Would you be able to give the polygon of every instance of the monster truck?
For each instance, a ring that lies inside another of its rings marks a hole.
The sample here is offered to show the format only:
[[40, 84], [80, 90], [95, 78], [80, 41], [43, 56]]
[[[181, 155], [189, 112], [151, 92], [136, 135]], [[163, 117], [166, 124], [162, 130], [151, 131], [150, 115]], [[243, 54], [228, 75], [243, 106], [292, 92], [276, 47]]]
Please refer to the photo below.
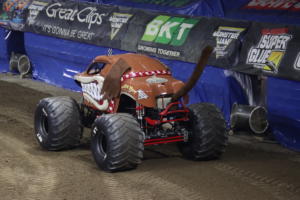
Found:
[[38, 142], [44, 149], [56, 151], [77, 146], [80, 142], [83, 126], [91, 128], [91, 147], [93, 156], [98, 166], [102, 169], [109, 172], [121, 171], [135, 168], [142, 162], [144, 146], [163, 144], [176, 142], [180, 151], [185, 158], [193, 160], [209, 160], [219, 158], [227, 145], [227, 136], [225, 122], [222, 114], [215, 105], [208, 103], [199, 103], [187, 106], [188, 102], [188, 93], [193, 87], [200, 76], [213, 48], [208, 47], [204, 50], [194, 71], [186, 84], [173, 78], [168, 67], [157, 60], [144, 55], [132, 54], [125, 54], [96, 57], [83, 73], [75, 75], [75, 80], [82, 88], [83, 101], [79, 104], [69, 97], [52, 97], [43, 99], [39, 102], [35, 114], [35, 134]]

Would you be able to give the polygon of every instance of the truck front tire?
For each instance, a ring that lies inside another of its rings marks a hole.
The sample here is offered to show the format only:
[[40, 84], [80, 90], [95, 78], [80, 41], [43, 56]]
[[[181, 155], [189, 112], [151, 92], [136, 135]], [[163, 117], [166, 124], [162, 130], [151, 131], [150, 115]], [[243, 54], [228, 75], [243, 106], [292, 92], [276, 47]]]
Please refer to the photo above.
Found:
[[55, 151], [71, 148], [78, 145], [82, 136], [82, 129], [79, 111], [78, 106], [75, 100], [69, 97], [51, 97], [49, 98], [45, 98], [40, 101], [36, 109], [35, 114], [35, 135], [39, 144], [46, 150]]
[[98, 166], [103, 170], [109, 172], [113, 172], [127, 170], [136, 168], [138, 164], [140, 164], [143, 157], [144, 144], [144, 134], [135, 118], [129, 114], [123, 113], [118, 113], [116, 114], [109, 114], [103, 115], [97, 118], [94, 123], [92, 127], [92, 134], [91, 145], [93, 156]]

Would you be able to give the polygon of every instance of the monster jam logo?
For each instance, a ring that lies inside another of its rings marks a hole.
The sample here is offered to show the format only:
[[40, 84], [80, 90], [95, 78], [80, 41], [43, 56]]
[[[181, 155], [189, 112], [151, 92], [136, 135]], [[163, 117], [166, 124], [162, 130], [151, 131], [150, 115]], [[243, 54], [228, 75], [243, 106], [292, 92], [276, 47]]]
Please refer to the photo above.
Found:
[[127, 24], [129, 19], [132, 17], [132, 14], [116, 13], [115, 12], [110, 16], [109, 20], [111, 23], [111, 40], [113, 40], [113, 39], [117, 34], [124, 24]]
[[213, 33], [213, 37], [217, 38], [216, 39], [216, 49], [215, 47], [216, 54], [216, 58], [223, 57], [227, 55], [228, 53], [226, 50], [229, 45], [235, 40], [239, 40], [238, 39], [241, 34], [245, 29], [246, 28], [241, 28], [229, 27], [221, 26]]
[[35, 20], [40, 12], [41, 11], [48, 5], [48, 2], [37, 1], [33, 1], [28, 8], [29, 12], [29, 14], [27, 18], [28, 23], [29, 25], [34, 24]]
[[278, 68], [287, 48], [288, 42], [292, 39], [292, 35], [287, 34], [288, 30], [287, 28], [282, 28], [280, 29], [263, 29], [262, 32], [262, 36], [259, 42], [256, 46], [252, 47], [248, 53], [247, 62], [247, 64], [252, 64], [255, 68], [259, 68], [264, 70], [264, 71], [276, 73], [278, 72]]
[[300, 53], [298, 53], [296, 60], [294, 64], [294, 69], [299, 70], [300, 70]]
[[196, 25], [199, 20], [195, 19], [188, 19], [177, 17], [173, 17], [161, 15], [153, 19], [147, 26], [144, 34], [141, 40], [145, 41], [158, 43], [165, 44], [169, 44], [173, 46], [179, 46], [183, 45], [186, 40], [191, 29]]

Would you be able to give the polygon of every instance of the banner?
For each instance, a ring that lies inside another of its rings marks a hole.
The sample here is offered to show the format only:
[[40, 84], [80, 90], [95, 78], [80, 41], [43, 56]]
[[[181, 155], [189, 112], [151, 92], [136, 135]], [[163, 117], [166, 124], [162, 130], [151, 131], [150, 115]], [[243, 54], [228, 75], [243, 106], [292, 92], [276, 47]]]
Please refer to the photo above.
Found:
[[242, 69], [245, 71], [251, 72], [259, 74], [263, 74], [269, 76], [275, 76], [287, 79], [300, 80], [300, 71], [298, 67], [299, 63], [298, 55], [300, 51], [300, 36], [299, 38], [300, 30], [298, 27], [290, 26], [279, 25], [258, 23], [254, 23], [245, 38], [245, 41], [241, 50], [240, 60], [236, 68]]
[[[199, 34], [203, 28], [208, 26], [208, 20], [204, 18], [195, 18], [179, 17], [167, 15], [156, 15], [148, 19], [143, 29], [142, 35], [137, 37], [139, 38], [137, 45], [137, 52], [144, 53], [165, 58], [169, 59], [173, 59], [185, 61], [190, 62], [197, 62], [198, 57], [202, 49], [205, 45], [205, 41], [206, 34]], [[207, 31], [212, 31], [208, 28], [203, 32]]]
[[210, 20], [210, 24], [214, 25], [213, 31], [209, 32], [208, 38], [209, 44], [215, 48], [215, 50], [209, 61], [209, 65], [218, 66], [223, 68], [227, 68], [231, 69], [236, 68], [240, 58], [240, 52], [243, 47], [244, 40], [245, 36], [248, 32], [251, 26], [251, 22], [242, 21], [236, 22], [238, 21], [233, 21], [218, 19]]
[[120, 41], [117, 36], [118, 34], [123, 35], [121, 32], [126, 29], [129, 19], [135, 14], [121, 11], [117, 7], [98, 5], [94, 4], [80, 3], [73, 1], [53, 1], [43, 2], [34, 0], [28, 9], [29, 9], [25, 30], [34, 32], [40, 34], [78, 41], [92, 44], [96, 44], [104, 46], [108, 46], [112, 45], [116, 48], [121, 48]]
[[[162, 13], [150, 12], [138, 9], [84, 2], [61, 0], [35, 0], [31, 1], [21, 0], [6, 0], [2, 5], [2, 10], [0, 14], [0, 23], [6, 27], [15, 30], [21, 30], [95, 45], [151, 55], [167, 59], [196, 63], [204, 47], [208, 45], [215, 47], [214, 52], [209, 61], [210, 65], [242, 72], [249, 74], [261, 74], [300, 81], [300, 28], [296, 26], [278, 25], [245, 21], [235, 21], [215, 18], [195, 17]], [[254, 5], [250, 3], [246, 6]]]
[[59, 0], [47, 1], [34, 0], [28, 8], [28, 16], [26, 19], [26, 25], [23, 31], [28, 31], [40, 34], [62, 38], [97, 45], [153, 55], [169, 59], [173, 59], [191, 62], [196, 62], [200, 53], [205, 45], [206, 32], [213, 31], [212, 29], [202, 27], [209, 27], [209, 20], [204, 18], [179, 17], [163, 14], [146, 12], [141, 10], [116, 6], [112, 6]]

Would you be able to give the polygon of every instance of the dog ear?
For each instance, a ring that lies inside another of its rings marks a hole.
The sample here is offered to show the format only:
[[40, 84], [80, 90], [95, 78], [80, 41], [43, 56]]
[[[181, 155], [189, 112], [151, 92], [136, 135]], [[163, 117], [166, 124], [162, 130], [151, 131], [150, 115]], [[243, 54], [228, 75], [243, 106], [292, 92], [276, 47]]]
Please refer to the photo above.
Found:
[[106, 76], [104, 81], [103, 86], [101, 93], [102, 94], [104, 95], [103, 98], [104, 99], [110, 100], [120, 95], [121, 87], [121, 78], [126, 71], [130, 70], [130, 66], [126, 63], [126, 61], [121, 58], [112, 66], [112, 68], [111, 69]]

